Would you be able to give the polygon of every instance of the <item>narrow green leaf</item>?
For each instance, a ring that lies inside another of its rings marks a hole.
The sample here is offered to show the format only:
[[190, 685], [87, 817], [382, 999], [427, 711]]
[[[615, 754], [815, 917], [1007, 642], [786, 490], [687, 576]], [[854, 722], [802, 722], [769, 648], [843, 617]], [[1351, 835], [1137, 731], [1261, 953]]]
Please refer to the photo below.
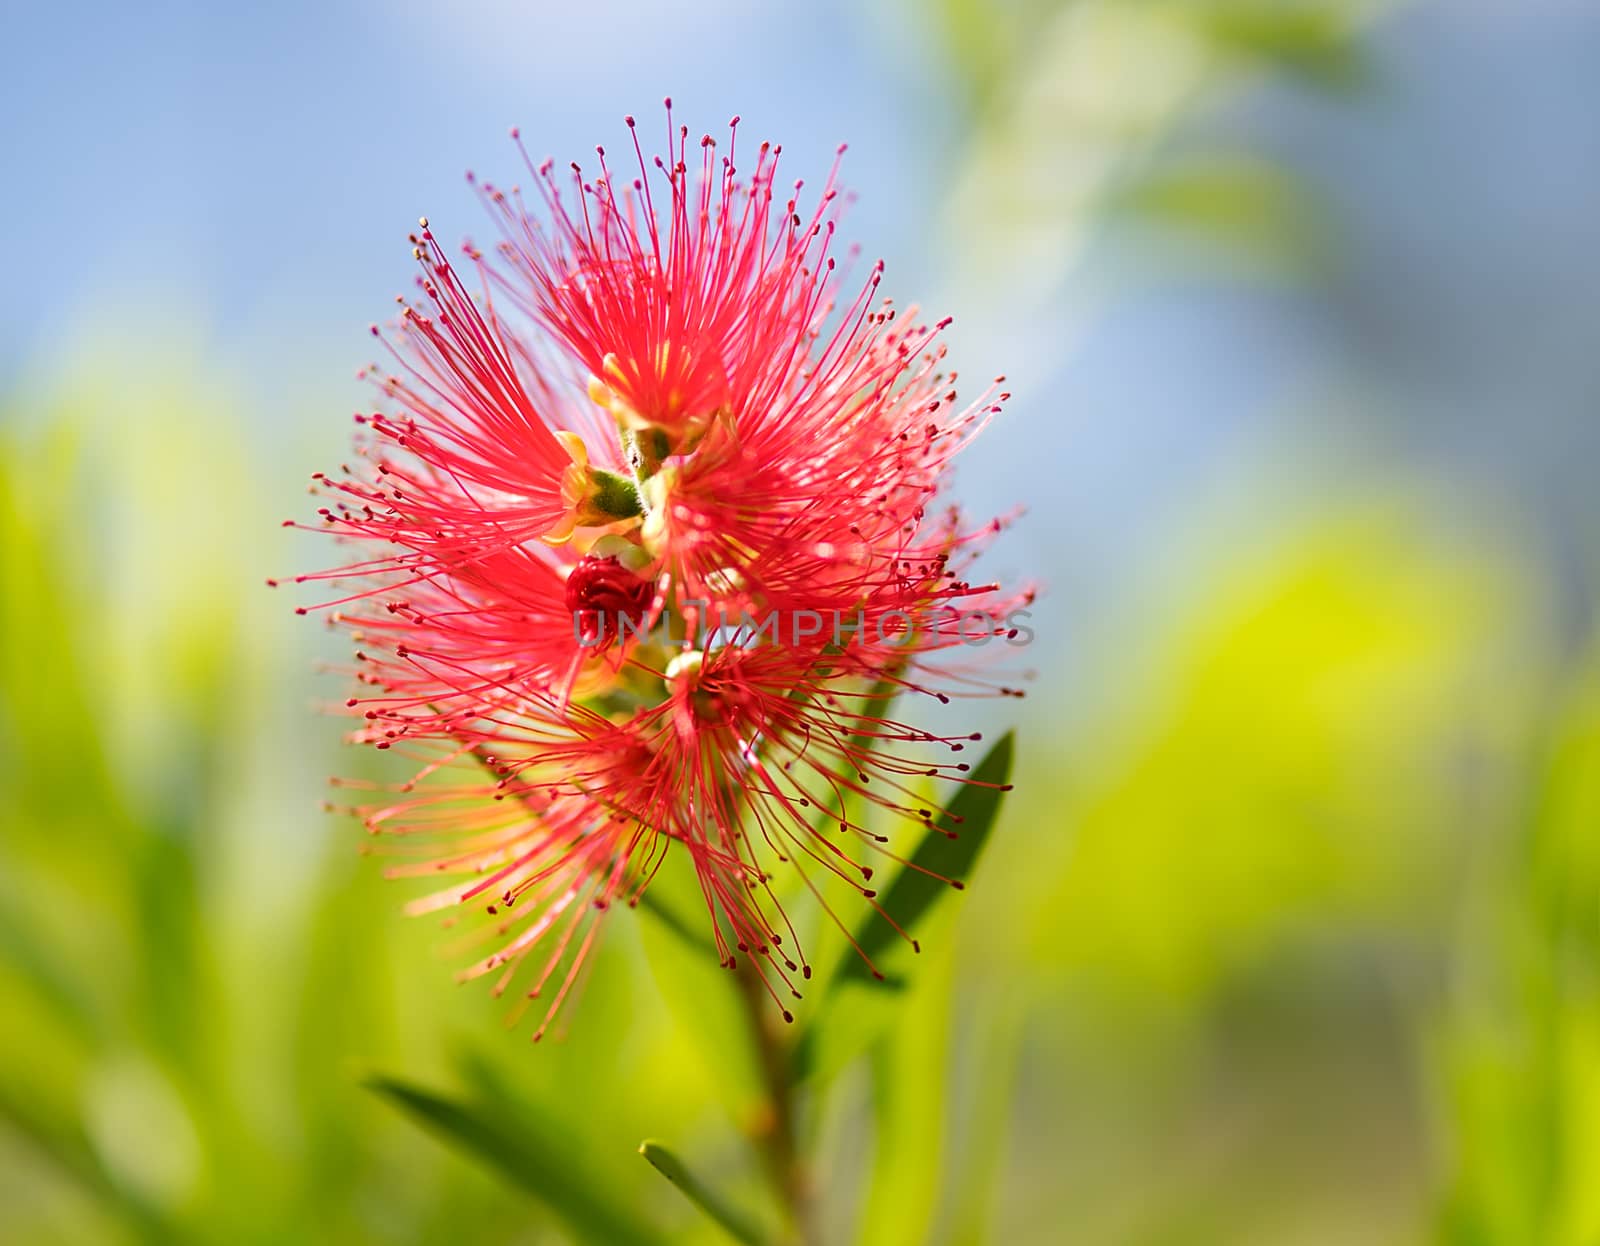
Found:
[[[797, 1080], [832, 1072], [869, 1046], [893, 1019], [906, 983], [903, 966], [912, 950], [890, 919], [911, 936], [940, 899], [956, 889], [943, 879], [963, 879], [970, 875], [994, 825], [1006, 791], [1013, 757], [1013, 733], [1005, 734], [974, 769], [944, 816], [925, 836], [909, 860], [920, 869], [905, 866], [879, 898], [882, 911], [874, 910], [855, 934], [856, 942], [885, 976], [878, 980], [853, 948], [846, 951], [826, 984], [820, 1006], [793, 1051]], [[952, 829], [957, 837], [952, 839], [943, 832]]]
[[1199, 7], [1193, 17], [1217, 45], [1244, 59], [1282, 69], [1330, 90], [1347, 90], [1360, 84], [1367, 75], [1355, 24], [1348, 5], [1334, 4], [1291, 6], [1257, 0]]
[[659, 1142], [647, 1139], [639, 1146], [639, 1152], [650, 1164], [731, 1237], [745, 1246], [763, 1246], [765, 1238], [758, 1228], [744, 1215], [731, 1207], [692, 1174], [676, 1155]]
[[964, 1169], [956, 1181], [948, 1180], [950, 1156], [946, 1136], [947, 1095], [933, 1090], [949, 1082], [950, 1039], [955, 974], [950, 958], [941, 958], [925, 967], [920, 988], [897, 1010], [886, 1040], [876, 1044], [870, 1054], [873, 1122], [871, 1164], [863, 1189], [861, 1219], [853, 1240], [875, 1246], [919, 1246], [938, 1237], [949, 1188], [963, 1186], [971, 1177]]
[[24, 911], [9, 878], [0, 877], [0, 964], [8, 965], [42, 1002], [48, 1006], [52, 1015], [80, 1039], [93, 1040], [102, 1021], [97, 1015], [96, 1002], [84, 986], [82, 979], [61, 962], [58, 947], [28, 931], [18, 915]]
[[504, 1119], [489, 1105], [460, 1102], [381, 1074], [365, 1080], [365, 1086], [386, 1099], [443, 1140], [466, 1150], [498, 1171], [503, 1177], [536, 1197], [583, 1242], [660, 1246], [665, 1240], [658, 1232], [629, 1213], [614, 1195], [597, 1186], [577, 1160], [570, 1142], [521, 1113]]
[[1314, 200], [1304, 186], [1282, 168], [1244, 154], [1218, 151], [1192, 154], [1179, 160], [1165, 159], [1130, 177], [1109, 198], [1107, 208], [1127, 221], [1201, 239], [1230, 248], [1234, 259], [1244, 257], [1291, 272], [1317, 265], [1326, 255], [1327, 241]]
[[31, 1145], [65, 1176], [77, 1182], [129, 1228], [131, 1240], [149, 1243], [177, 1244], [193, 1240], [188, 1232], [138, 1192], [115, 1179], [108, 1171], [80, 1123], [66, 1114], [56, 1113], [36, 1100], [36, 1089], [0, 1083], [0, 1124]]
[[[901, 677], [907, 663], [900, 660], [888, 668], [883, 677], [875, 684], [861, 713], [861, 718], [868, 722], [883, 718], [891, 704], [903, 689]], [[857, 747], [864, 747], [868, 738], [864, 734], [858, 733], [852, 737], [852, 744]]]
[[638, 898], [638, 907], [681, 941], [684, 947], [696, 953], [715, 956], [714, 946], [708, 938], [697, 934], [677, 912], [671, 904], [662, 899], [658, 891], [647, 891]]
[[692, 1057], [700, 1062], [718, 1098], [736, 1123], [742, 1123], [764, 1100], [760, 1068], [745, 1034], [748, 1024], [734, 974], [720, 964], [702, 907], [699, 927], [684, 916], [700, 901], [697, 879], [684, 854], [675, 854], [661, 866], [641, 902], [640, 938], [649, 966], [668, 1010]]
[[[874, 744], [870, 724], [884, 718], [890, 706], [904, 687], [899, 678], [907, 663], [902, 660], [890, 666], [883, 675], [865, 694], [865, 699], [857, 719], [862, 728], [850, 734], [847, 740], [847, 754], [854, 754], [872, 751]], [[817, 834], [823, 826], [840, 818], [853, 822], [859, 819], [863, 799], [858, 793], [847, 792], [842, 796], [840, 810], [819, 808], [810, 826], [811, 834]]]
[[[934, 902], [956, 889], [944, 879], [961, 880], [970, 873], [990, 833], [1008, 786], [1013, 750], [1013, 734], [1009, 732], [998, 741], [970, 775], [952, 803], [949, 816], [937, 819], [937, 825], [925, 835], [910, 859], [911, 865], [902, 869], [878, 901], [882, 911], [874, 910], [855, 936], [861, 951], [876, 962], [889, 947], [904, 940], [889, 918], [909, 934]], [[873, 979], [865, 960], [850, 950], [834, 980]], [[953, 831], [957, 838], [950, 838], [944, 831]]]

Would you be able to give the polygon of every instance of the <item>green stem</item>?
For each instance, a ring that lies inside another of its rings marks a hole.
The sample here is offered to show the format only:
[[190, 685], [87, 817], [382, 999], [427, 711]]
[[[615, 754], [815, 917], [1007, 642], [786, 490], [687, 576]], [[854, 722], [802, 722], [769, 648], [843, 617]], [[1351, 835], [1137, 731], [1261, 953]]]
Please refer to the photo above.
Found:
[[636, 430], [624, 426], [618, 430], [625, 458], [635, 480], [641, 505], [648, 513], [648, 505], [643, 486], [660, 468], [662, 463], [674, 450], [666, 434], [657, 429]]
[[753, 964], [748, 957], [740, 961], [736, 975], [767, 1098], [768, 1113], [756, 1135], [768, 1176], [784, 1208], [796, 1242], [803, 1246], [816, 1246], [820, 1241], [813, 1218], [811, 1181], [799, 1148], [793, 1067], [788, 1046], [776, 1023], [776, 1016]]

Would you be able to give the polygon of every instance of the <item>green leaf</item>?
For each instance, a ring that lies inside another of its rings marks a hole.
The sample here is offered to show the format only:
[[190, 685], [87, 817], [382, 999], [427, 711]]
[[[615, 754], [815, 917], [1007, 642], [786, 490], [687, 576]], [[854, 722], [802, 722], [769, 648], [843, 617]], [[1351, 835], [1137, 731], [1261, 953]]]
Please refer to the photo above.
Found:
[[[908, 660], [900, 659], [887, 668], [881, 677], [864, 694], [865, 699], [860, 710], [852, 712], [857, 714], [861, 729], [850, 734], [847, 740], [847, 753], [851, 755], [872, 752], [876, 742], [870, 733], [872, 721], [883, 719], [891, 705], [904, 687], [901, 677]], [[859, 793], [847, 791], [842, 798], [841, 811], [819, 808], [810, 829], [814, 835], [825, 825], [841, 815], [848, 821], [858, 821], [864, 799]], [[857, 761], [851, 760], [848, 764], [859, 765]]]
[[963, 1188], [972, 1178], [964, 1169], [958, 1181], [946, 1180], [950, 1169], [949, 1143], [946, 1138], [947, 1094], [929, 1092], [948, 1083], [951, 1019], [954, 1013], [952, 962], [946, 957], [928, 966], [916, 990], [897, 1011], [890, 1038], [872, 1048], [870, 1063], [873, 1119], [871, 1165], [863, 1188], [861, 1220], [854, 1240], [874, 1246], [918, 1246], [941, 1235], [949, 1187]]
[[[748, 1023], [734, 974], [720, 965], [693, 870], [684, 854], [672, 854], [657, 872], [639, 905], [641, 942], [654, 979], [675, 1024], [736, 1124], [744, 1125], [764, 1100], [760, 1069], [746, 1034]], [[702, 924], [697, 927], [683, 915], [699, 904]]]
[[[939, 818], [912, 855], [909, 866], [902, 869], [856, 935], [856, 941], [865, 956], [879, 962], [890, 947], [904, 942], [894, 923], [909, 934], [934, 902], [956, 889], [945, 879], [959, 880], [970, 873], [988, 837], [1007, 789], [1013, 750], [1013, 733], [1006, 733], [972, 772], [952, 803], [949, 816]], [[834, 982], [856, 978], [875, 982], [865, 958], [850, 951], [842, 962]], [[880, 985], [890, 985], [888, 974]]]
[[639, 896], [637, 907], [675, 936], [685, 949], [695, 953], [715, 957], [716, 953], [712, 942], [702, 935], [697, 935], [684, 918], [654, 890]]
[[[861, 713], [862, 718], [869, 721], [883, 718], [891, 704], [904, 688], [901, 677], [907, 663], [903, 660], [897, 662], [888, 669], [884, 677], [875, 684]], [[856, 747], [866, 747], [867, 737], [861, 732], [852, 736], [852, 744]]]
[[1278, 166], [1239, 153], [1215, 152], [1157, 161], [1152, 167], [1130, 177], [1109, 197], [1108, 208], [1123, 220], [1199, 238], [1232, 248], [1231, 260], [1246, 257], [1290, 272], [1316, 266], [1326, 256], [1327, 242], [1314, 199], [1300, 182]]
[[732, 1208], [694, 1176], [676, 1155], [659, 1142], [647, 1140], [640, 1144], [639, 1152], [650, 1164], [735, 1240], [748, 1246], [762, 1246], [766, 1239], [757, 1227], [740, 1212]]
[[105, 1019], [98, 1014], [96, 1002], [82, 980], [62, 960], [58, 946], [26, 928], [19, 915], [24, 911], [10, 876], [0, 876], [0, 966], [8, 966], [38, 999], [46, 1005], [54, 1018], [80, 1040], [92, 1041]]
[[129, 1230], [128, 1240], [170, 1246], [197, 1240], [182, 1224], [110, 1173], [78, 1120], [38, 1101], [35, 1088], [20, 1082], [14, 1085], [0, 1084], [0, 1124], [33, 1147], [61, 1173], [80, 1184], [83, 1190], [94, 1197]]
[[653, 1228], [631, 1215], [614, 1196], [596, 1183], [577, 1160], [570, 1142], [521, 1112], [503, 1117], [488, 1105], [460, 1102], [381, 1074], [365, 1080], [365, 1086], [404, 1111], [426, 1129], [484, 1161], [511, 1182], [536, 1197], [583, 1242], [660, 1246], [666, 1240]]
[[855, 933], [856, 944], [877, 966], [884, 978], [875, 978], [863, 957], [850, 948], [828, 981], [826, 993], [793, 1055], [798, 1078], [834, 1070], [870, 1044], [892, 1019], [904, 981], [900, 967], [913, 951], [895, 925], [911, 937], [939, 899], [957, 889], [944, 879], [958, 880], [970, 874], [997, 818], [1006, 791], [1012, 763], [1014, 738], [1010, 731], [995, 744], [962, 786], [945, 816], [938, 818], [892, 883], [879, 897], [878, 906]]
[[947, 1246], [979, 1246], [991, 1240], [994, 1206], [1001, 1195], [1003, 1177], [1012, 1162], [1012, 1108], [1017, 1099], [1028, 1005], [1015, 991], [991, 990], [978, 1008], [964, 1000], [970, 1022], [962, 1046], [979, 1055], [984, 1072], [982, 1078], [965, 1092], [966, 1103], [945, 1106], [961, 1123], [959, 1134], [948, 1137], [947, 1169], [959, 1171], [962, 1179], [950, 1183], [950, 1195], [941, 1211], [940, 1223]]
[[1354, 21], [1346, 6], [1329, 4], [1293, 7], [1253, 0], [1202, 8], [1194, 16], [1215, 44], [1252, 63], [1257, 61], [1299, 76], [1326, 89], [1347, 89], [1362, 82], [1365, 72]]

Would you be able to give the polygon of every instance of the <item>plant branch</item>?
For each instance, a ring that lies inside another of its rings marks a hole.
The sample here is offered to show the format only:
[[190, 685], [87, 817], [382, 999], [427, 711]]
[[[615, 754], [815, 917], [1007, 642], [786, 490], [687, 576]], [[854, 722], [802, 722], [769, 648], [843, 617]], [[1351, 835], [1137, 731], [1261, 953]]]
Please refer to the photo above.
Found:
[[756, 1052], [767, 1100], [767, 1112], [756, 1133], [768, 1175], [786, 1211], [795, 1240], [803, 1246], [815, 1246], [820, 1242], [813, 1219], [811, 1179], [799, 1149], [793, 1069], [790, 1053], [756, 969], [747, 955], [736, 968], [736, 977]]

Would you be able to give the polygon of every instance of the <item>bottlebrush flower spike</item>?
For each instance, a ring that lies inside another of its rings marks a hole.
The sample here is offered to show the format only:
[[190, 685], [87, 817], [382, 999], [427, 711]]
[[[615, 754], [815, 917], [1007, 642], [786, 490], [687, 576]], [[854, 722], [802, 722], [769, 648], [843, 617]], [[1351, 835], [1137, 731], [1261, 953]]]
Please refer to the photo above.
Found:
[[298, 578], [339, 583], [328, 617], [354, 633], [356, 739], [414, 759], [413, 777], [354, 806], [399, 874], [460, 878], [413, 907], [482, 915], [465, 942], [479, 953], [467, 976], [496, 973], [498, 991], [522, 981], [531, 1000], [555, 983], [537, 1038], [575, 985], [605, 910], [638, 900], [667, 852], [685, 852], [698, 875], [723, 963], [749, 960], [785, 1014], [811, 969], [782, 905], [797, 882], [848, 932], [835, 902], [849, 893], [877, 908], [873, 877], [884, 861], [904, 863], [879, 823], [888, 817], [931, 826], [940, 810], [919, 793], [933, 777], [965, 781], [967, 734], [940, 735], [885, 717], [884, 700], [898, 691], [936, 698], [1022, 693], [990, 681], [975, 643], [1016, 638], [1031, 593], [966, 578], [1000, 520], [972, 528], [940, 500], [953, 458], [1007, 397], [993, 388], [962, 406], [938, 334], [877, 297], [881, 264], [846, 301], [833, 253], [839, 202], [834, 168], [812, 207], [775, 191], [779, 150], [763, 144], [743, 181], [734, 163], [735, 118], [724, 153], [706, 136], [692, 177], [687, 127], [671, 127], [667, 158], [649, 161], [635, 136], [636, 177], [617, 183], [601, 150], [597, 178], [572, 167], [576, 200], [568, 202], [546, 163], [531, 170], [541, 203], [530, 213], [517, 189], [480, 188], [503, 237], [491, 256], [467, 246], [482, 292], [472, 297], [425, 223], [413, 240], [422, 289], [389, 336], [395, 367], [372, 371], [384, 404], [366, 415], [358, 467], [314, 478], [323, 527], [359, 552], [348, 566]]

